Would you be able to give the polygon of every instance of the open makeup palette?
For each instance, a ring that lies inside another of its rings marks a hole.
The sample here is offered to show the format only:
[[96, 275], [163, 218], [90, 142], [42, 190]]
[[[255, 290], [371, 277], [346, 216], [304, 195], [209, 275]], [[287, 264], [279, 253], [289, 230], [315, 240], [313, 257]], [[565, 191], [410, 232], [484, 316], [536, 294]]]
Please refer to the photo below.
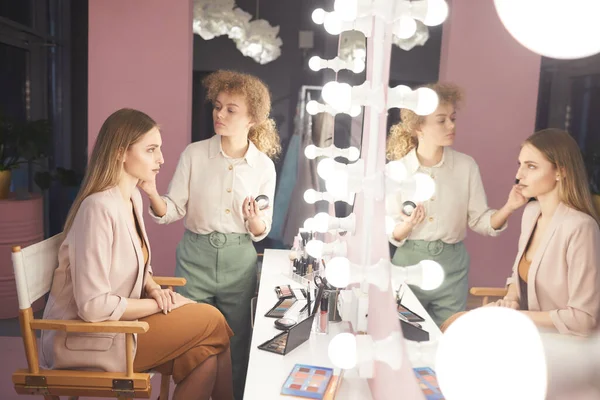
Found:
[[[322, 297], [324, 288], [323, 286], [319, 286], [318, 292], [314, 304], [312, 311], [306, 318], [299, 322], [288, 330], [279, 334], [257, 347], [260, 349], [282, 355], [286, 355], [300, 345], [308, 340], [310, 336], [314, 319]], [[278, 307], [283, 309], [276, 312], [276, 315], [266, 315], [269, 316], [278, 316], [278, 318], [282, 317], [285, 313], [281, 304], [275, 306], [272, 310], [277, 310]], [[270, 310], [268, 314], [273, 314]], [[286, 300], [293, 300], [291, 299], [283, 299]]]

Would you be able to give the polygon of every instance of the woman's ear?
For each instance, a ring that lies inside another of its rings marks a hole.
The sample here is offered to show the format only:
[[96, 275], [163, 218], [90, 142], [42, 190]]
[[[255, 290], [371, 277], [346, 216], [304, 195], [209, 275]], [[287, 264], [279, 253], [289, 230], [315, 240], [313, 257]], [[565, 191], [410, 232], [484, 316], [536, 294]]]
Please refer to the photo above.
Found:
[[119, 148], [117, 158], [119, 162], [124, 163], [126, 158], [126, 153], [127, 153], [123, 148]]
[[418, 127], [415, 131], [415, 137], [419, 140], [423, 139], [423, 133], [421, 129], [419, 128]]

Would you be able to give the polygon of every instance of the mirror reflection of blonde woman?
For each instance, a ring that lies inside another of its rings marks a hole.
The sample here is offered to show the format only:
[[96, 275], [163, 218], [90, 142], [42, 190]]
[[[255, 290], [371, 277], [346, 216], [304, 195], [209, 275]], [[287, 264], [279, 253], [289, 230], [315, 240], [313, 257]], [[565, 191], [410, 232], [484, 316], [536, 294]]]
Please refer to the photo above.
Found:
[[[568, 132], [556, 129], [546, 129], [533, 134], [523, 143], [518, 160], [519, 167], [516, 174], [521, 192], [525, 197], [537, 199], [527, 205], [523, 213], [518, 250], [506, 296], [488, 306], [500, 306], [519, 310], [531, 319], [539, 328], [568, 335], [588, 336], [597, 330], [600, 310], [600, 221], [594, 208], [581, 152], [576, 142]], [[459, 313], [448, 319], [442, 326], [443, 331], [463, 313]]]
[[409, 217], [401, 211], [404, 200], [401, 193], [386, 198], [387, 215], [393, 218], [396, 224], [389, 241], [398, 247], [391, 262], [399, 267], [413, 265], [425, 259], [439, 261], [445, 272], [445, 280], [437, 290], [425, 291], [415, 287], [411, 288], [436, 323], [440, 325], [450, 316], [465, 309], [468, 291], [469, 256], [463, 243], [468, 227], [481, 235], [496, 236], [506, 228], [507, 219], [513, 212], [526, 203], [517, 186], [513, 187], [504, 206], [498, 210], [489, 209], [478, 166], [472, 157], [452, 149], [456, 133], [457, 108], [462, 99], [461, 91], [456, 85], [438, 83], [428, 86], [436, 92], [440, 100], [438, 108], [430, 115], [422, 117], [407, 109], [400, 110], [402, 122], [392, 127], [387, 146], [388, 160], [401, 160], [409, 174], [420, 172], [432, 177], [436, 185], [435, 196], [418, 206]]

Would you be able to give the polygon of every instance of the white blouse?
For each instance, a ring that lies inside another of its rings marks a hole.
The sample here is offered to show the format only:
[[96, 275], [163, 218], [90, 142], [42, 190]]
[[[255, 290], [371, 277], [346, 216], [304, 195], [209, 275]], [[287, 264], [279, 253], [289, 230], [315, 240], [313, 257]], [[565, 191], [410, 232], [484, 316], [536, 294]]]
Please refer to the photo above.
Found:
[[[197, 234], [208, 234], [212, 232], [231, 233], [249, 233], [253, 241], [259, 241], [266, 237], [271, 228], [276, 180], [275, 165], [269, 157], [258, 150], [251, 140], [244, 158], [232, 159], [223, 152], [220, 136], [216, 135], [211, 138], [188, 145], [181, 155], [175, 172], [166, 195], [162, 196], [167, 205], [167, 213], [159, 218], [150, 207], [150, 214], [153, 220], [160, 224], [167, 224], [183, 218], [185, 228]], [[242, 205], [245, 198], [249, 196], [256, 197], [263, 194], [268, 195], [270, 202], [269, 209], [264, 210], [262, 219], [267, 227], [260, 236], [254, 236], [249, 230], [242, 213]]]
[[[408, 154], [401, 159], [409, 174], [420, 172], [425, 173], [432, 177], [436, 185], [434, 196], [423, 204], [425, 211], [425, 219], [413, 229], [407, 239], [431, 241], [440, 240], [446, 243], [452, 244], [460, 242], [466, 237], [467, 227], [483, 235], [496, 236], [507, 228], [506, 224], [496, 231], [491, 225], [491, 216], [497, 211], [488, 207], [487, 201], [479, 169], [474, 159], [467, 155], [456, 151], [449, 147], [445, 147], [442, 159], [438, 164], [432, 167], [422, 167], [419, 163], [415, 149], [411, 150]], [[401, 192], [393, 195], [386, 196], [386, 214], [393, 218], [395, 224], [400, 223], [405, 217], [401, 210], [403, 201]], [[398, 242], [390, 234], [389, 239], [392, 244], [399, 246], [403, 245], [404, 241]]]

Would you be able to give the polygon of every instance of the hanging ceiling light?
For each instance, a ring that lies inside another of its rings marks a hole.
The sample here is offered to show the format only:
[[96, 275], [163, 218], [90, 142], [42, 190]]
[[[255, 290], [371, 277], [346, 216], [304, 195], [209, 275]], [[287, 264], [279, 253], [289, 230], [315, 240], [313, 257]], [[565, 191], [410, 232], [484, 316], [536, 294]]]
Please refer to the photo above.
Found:
[[266, 64], [278, 58], [281, 54], [282, 40], [277, 36], [279, 32], [279, 26], [271, 26], [268, 21], [262, 19], [251, 21], [248, 25], [244, 37], [235, 40], [237, 48], [241, 51], [244, 56], [250, 57], [260, 64]]
[[423, 22], [419, 20], [415, 20], [416, 24], [416, 30], [413, 35], [407, 38], [400, 38], [394, 34], [392, 39], [393, 43], [402, 49], [406, 51], [410, 51], [414, 47], [418, 45], [422, 46], [426, 43], [429, 38], [429, 29]]
[[237, 7], [234, 0], [194, 0], [193, 17], [193, 31], [204, 39], [209, 40], [222, 35], [226, 35], [235, 42], [238, 49], [245, 56], [250, 57], [260, 64], [265, 64], [278, 58], [281, 54], [282, 41], [278, 36], [279, 26], [272, 27], [265, 19], [258, 19], [259, 5], [259, 0], [257, 0], [256, 20], [251, 21], [252, 15]]
[[204, 39], [209, 40], [222, 35], [228, 35], [229, 38], [234, 39], [243, 35], [247, 25], [251, 18], [250, 14], [236, 7], [234, 0], [194, 0], [193, 15], [193, 31]]

